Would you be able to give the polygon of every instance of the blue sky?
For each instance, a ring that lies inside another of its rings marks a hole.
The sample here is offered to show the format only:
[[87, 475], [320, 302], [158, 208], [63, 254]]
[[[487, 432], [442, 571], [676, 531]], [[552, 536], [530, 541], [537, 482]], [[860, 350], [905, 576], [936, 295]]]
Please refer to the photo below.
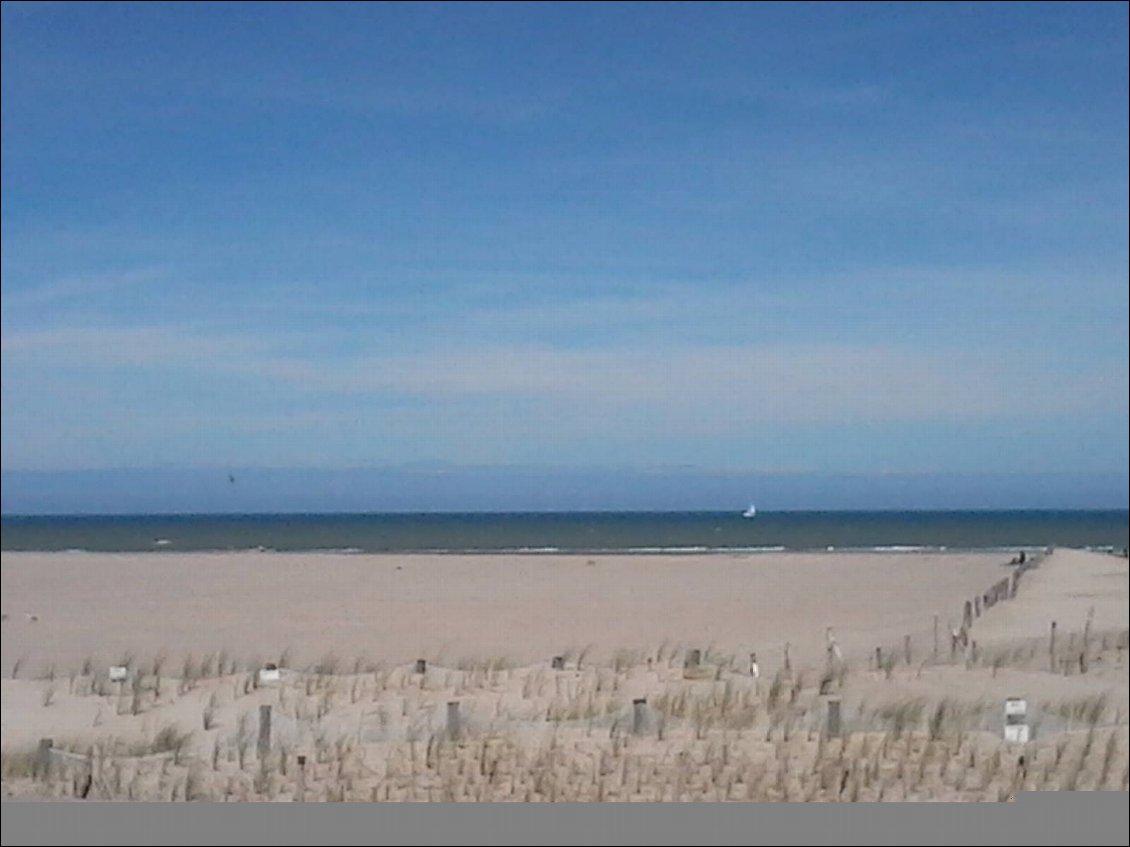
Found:
[[[1114, 478], [1110, 505], [1125, 506], [1128, 459], [1128, 28], [1126, 4], [106, 4], [2, 4], [2, 459], [5, 472], [238, 468], [348, 469], [401, 467], [577, 469], [819, 475], [1070, 474], [1073, 480]], [[488, 508], [506, 485], [477, 480], [469, 490]]]

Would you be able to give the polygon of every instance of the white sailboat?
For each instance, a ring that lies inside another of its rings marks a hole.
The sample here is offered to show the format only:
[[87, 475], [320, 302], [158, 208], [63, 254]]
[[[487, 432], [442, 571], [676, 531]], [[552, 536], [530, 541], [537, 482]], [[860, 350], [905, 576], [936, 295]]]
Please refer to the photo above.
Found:
[[756, 511], [755, 507], [752, 503], [742, 514], [743, 519], [744, 518], [750, 519], [756, 516]]

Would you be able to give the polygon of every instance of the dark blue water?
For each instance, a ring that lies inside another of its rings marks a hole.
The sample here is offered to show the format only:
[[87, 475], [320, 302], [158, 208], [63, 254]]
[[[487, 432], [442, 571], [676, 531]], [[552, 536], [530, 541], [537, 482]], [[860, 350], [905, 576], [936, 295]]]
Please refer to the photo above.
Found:
[[944, 548], [949, 549], [1031, 548], [1051, 546], [1087, 547], [1122, 550], [1128, 546], [1130, 513], [1125, 510], [1096, 511], [795, 512], [761, 513], [749, 520], [736, 513], [689, 512], [661, 513], [352, 514], [117, 516], [6, 516], [0, 523], [0, 546], [3, 550], [176, 551], [229, 550], [264, 548], [283, 551], [328, 549], [371, 552], [408, 551], [672, 552], [708, 550], [786, 550]]

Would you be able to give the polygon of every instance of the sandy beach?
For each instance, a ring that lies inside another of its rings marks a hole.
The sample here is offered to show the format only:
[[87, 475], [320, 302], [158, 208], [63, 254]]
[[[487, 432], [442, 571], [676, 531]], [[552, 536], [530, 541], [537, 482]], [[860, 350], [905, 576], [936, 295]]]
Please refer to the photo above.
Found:
[[962, 602], [1007, 573], [1008, 554], [755, 554], [558, 556], [554, 555], [362, 555], [240, 552], [189, 554], [4, 553], [2, 559], [4, 630], [1, 666], [6, 677], [17, 660], [25, 666], [75, 665], [92, 654], [103, 664], [125, 654], [227, 652], [241, 656], [276, 656], [288, 648], [297, 661], [313, 661], [328, 653], [403, 663], [418, 658], [504, 657], [525, 664], [585, 646], [606, 657], [618, 649], [653, 649], [665, 641], [734, 653], [760, 652], [768, 664], [776, 664], [787, 641], [799, 663], [821, 660], [828, 625], [850, 655], [932, 629], [932, 615], [959, 624]]
[[[302, 779], [310, 799], [713, 799], [886, 799], [1000, 799], [1026, 778], [1052, 789], [1069, 777], [1052, 765], [1030, 776], [1024, 759], [1076, 752], [1075, 787], [1127, 787], [1127, 560], [1106, 554], [1059, 549], [1022, 574], [1015, 595], [981, 602], [1017, 569], [1004, 552], [657, 555], [373, 555], [252, 553], [168, 554], [4, 553], [3, 558], [2, 722], [6, 795], [78, 792], [84, 771], [106, 796], [175, 799], [296, 799], [293, 757], [305, 749], [323, 768]], [[1026, 746], [1003, 744], [1001, 707], [1008, 697], [1024, 697], [1040, 730]], [[53, 740], [56, 781], [33, 780], [30, 752], [43, 737]], [[994, 754], [993, 773], [976, 783], [947, 771], [946, 758], [977, 763]], [[275, 709], [270, 747], [247, 752], [261, 706]], [[821, 775], [830, 745], [837, 745], [837, 787]], [[594, 756], [621, 762], [619, 781], [591, 767]], [[849, 762], [872, 762], [881, 743], [885, 762], [865, 779]], [[511, 774], [505, 784], [484, 777], [490, 756]], [[828, 729], [828, 699], [840, 702], [842, 727]], [[262, 681], [257, 672], [270, 662], [282, 665], [280, 681]], [[897, 777], [888, 744], [907, 737]], [[978, 612], [956, 644], [967, 600]], [[128, 666], [128, 682], [110, 681], [110, 665]], [[710, 774], [683, 766], [700, 758]], [[446, 709], [458, 702], [457, 730]]]

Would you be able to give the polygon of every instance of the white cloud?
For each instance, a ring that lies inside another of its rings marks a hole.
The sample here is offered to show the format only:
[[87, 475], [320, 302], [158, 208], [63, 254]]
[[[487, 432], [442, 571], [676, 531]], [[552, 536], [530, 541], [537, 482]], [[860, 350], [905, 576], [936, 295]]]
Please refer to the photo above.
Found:
[[953, 348], [926, 350], [888, 344], [812, 343], [745, 343], [700, 346], [654, 333], [648, 346], [608, 346], [597, 349], [567, 349], [531, 343], [493, 342], [457, 337], [419, 353], [361, 350], [353, 355], [304, 353], [309, 337], [274, 334], [216, 334], [183, 327], [148, 326], [128, 328], [70, 328], [8, 333], [2, 339], [6, 373], [50, 373], [53, 369], [112, 370], [142, 367], [187, 369], [223, 378], [259, 378], [280, 384], [294, 403], [318, 397], [333, 404], [333, 396], [393, 401], [406, 398], [440, 409], [444, 403], [522, 403], [525, 415], [553, 417], [592, 412], [634, 421], [650, 430], [665, 429], [704, 436], [739, 432], [751, 423], [878, 422], [1015, 418], [1027, 408], [1034, 414], [1082, 414], [1123, 409], [1127, 390], [1126, 361], [1055, 368], [1053, 350], [1028, 347], [1015, 353]]
[[165, 274], [161, 268], [141, 268], [122, 272], [69, 276], [33, 287], [4, 293], [5, 306], [12, 307], [50, 305], [65, 301], [90, 298], [125, 289], [130, 289], [157, 281]]
[[182, 327], [143, 326], [125, 327], [58, 328], [5, 333], [0, 343], [3, 354], [24, 367], [112, 368], [144, 366], [183, 366], [228, 369], [238, 361], [237, 357], [266, 349], [267, 343], [253, 336], [219, 335], [193, 332]]
[[367, 357], [326, 367], [318, 363], [279, 359], [262, 362], [263, 374], [317, 392], [348, 394], [394, 393], [428, 399], [508, 398], [539, 402], [552, 409], [579, 408], [621, 415], [641, 414], [649, 430], [661, 421], [678, 422], [679, 431], [704, 435], [740, 432], [742, 426], [757, 422], [863, 422], [1011, 418], [1032, 407], [1033, 414], [1071, 413], [1118, 405], [1126, 390], [1126, 369], [1072, 374], [1033, 369], [1021, 360], [986, 362], [978, 354], [954, 352], [927, 354], [892, 347], [836, 345], [741, 345], [709, 348], [657, 345], [652, 350], [624, 349], [572, 351], [533, 347], [455, 350], [416, 356]]

